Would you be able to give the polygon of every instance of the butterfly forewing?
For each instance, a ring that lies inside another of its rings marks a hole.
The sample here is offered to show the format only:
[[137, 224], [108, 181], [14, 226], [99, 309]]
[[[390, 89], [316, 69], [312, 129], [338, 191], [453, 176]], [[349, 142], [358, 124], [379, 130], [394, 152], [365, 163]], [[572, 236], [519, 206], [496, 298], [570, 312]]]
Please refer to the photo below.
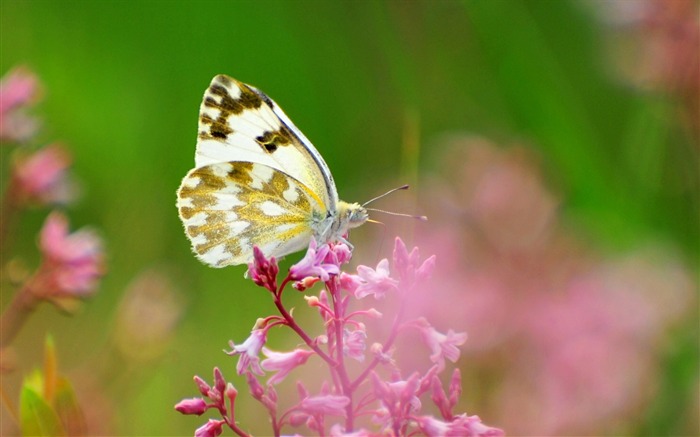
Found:
[[218, 75], [212, 81], [204, 96], [200, 110], [198, 142], [195, 159], [196, 167], [222, 162], [239, 161], [263, 164], [286, 174], [297, 180], [311, 191], [321, 196], [322, 208], [334, 212], [338, 201], [336, 189], [330, 172], [322, 157], [314, 147], [292, 123], [279, 106], [262, 92], [225, 75]]
[[318, 198], [296, 179], [269, 166], [250, 162], [225, 162], [202, 166], [190, 171], [184, 179], [178, 192], [178, 209], [194, 251], [201, 261], [216, 267], [246, 263], [252, 259], [253, 246], [258, 246], [266, 256], [280, 256], [297, 251], [306, 246], [312, 235], [311, 219], [323, 214]]

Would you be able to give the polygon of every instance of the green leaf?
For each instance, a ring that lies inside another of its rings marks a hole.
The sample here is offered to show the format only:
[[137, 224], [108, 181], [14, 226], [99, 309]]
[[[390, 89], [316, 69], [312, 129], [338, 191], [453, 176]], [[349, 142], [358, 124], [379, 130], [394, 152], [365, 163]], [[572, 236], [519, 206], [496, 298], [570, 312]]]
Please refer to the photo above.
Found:
[[57, 359], [55, 346], [51, 335], [47, 335], [44, 348], [44, 371], [43, 375], [44, 379], [43, 390], [43, 397], [48, 404], [52, 404], [56, 389], [58, 373], [57, 366]]
[[61, 423], [58, 415], [50, 405], [46, 403], [38, 391], [32, 387], [33, 382], [27, 381], [23, 386], [20, 398], [20, 424], [23, 436], [65, 436], [66, 433]]
[[55, 410], [59, 417], [62, 424], [69, 435], [78, 437], [87, 435], [86, 424], [82, 410], [79, 405], [72, 385], [66, 377], [59, 376], [56, 382], [56, 389], [54, 401]]

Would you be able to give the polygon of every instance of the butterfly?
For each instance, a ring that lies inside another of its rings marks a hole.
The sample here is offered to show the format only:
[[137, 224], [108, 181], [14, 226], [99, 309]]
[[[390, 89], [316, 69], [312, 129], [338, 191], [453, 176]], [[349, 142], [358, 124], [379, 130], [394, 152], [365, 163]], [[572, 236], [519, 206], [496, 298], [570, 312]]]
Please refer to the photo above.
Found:
[[177, 192], [177, 208], [194, 253], [204, 263], [216, 267], [249, 263], [253, 258], [253, 247], [258, 246], [266, 257], [279, 257], [301, 250], [308, 245], [312, 237], [320, 244], [337, 241], [347, 242], [344, 238], [349, 229], [362, 225], [368, 220], [368, 212], [362, 205], [339, 200], [333, 177], [324, 159], [308, 139], [299, 131], [276, 103], [261, 91], [225, 75], [216, 75], [206, 90], [200, 108], [198, 137], [195, 156], [195, 168], [186, 174]]

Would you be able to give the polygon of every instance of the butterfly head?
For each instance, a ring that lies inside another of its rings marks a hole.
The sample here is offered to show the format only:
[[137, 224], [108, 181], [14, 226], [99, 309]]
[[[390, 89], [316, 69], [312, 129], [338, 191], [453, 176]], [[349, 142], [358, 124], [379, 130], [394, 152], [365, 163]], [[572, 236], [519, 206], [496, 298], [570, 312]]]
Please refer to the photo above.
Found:
[[365, 223], [369, 219], [367, 210], [361, 205], [357, 203], [352, 203], [352, 204], [340, 201], [338, 205], [338, 220], [342, 225], [341, 227], [346, 230], [358, 227]]

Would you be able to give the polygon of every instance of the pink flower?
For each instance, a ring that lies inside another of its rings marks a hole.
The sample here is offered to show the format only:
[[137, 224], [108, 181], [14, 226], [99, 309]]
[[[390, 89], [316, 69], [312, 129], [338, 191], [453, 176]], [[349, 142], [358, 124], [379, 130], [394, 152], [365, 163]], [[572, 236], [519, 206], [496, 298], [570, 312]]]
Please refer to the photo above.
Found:
[[362, 428], [352, 432], [345, 432], [344, 428], [339, 424], [334, 424], [330, 429], [330, 437], [372, 437], [378, 435]]
[[85, 297], [94, 292], [100, 277], [104, 274], [103, 255], [101, 241], [93, 232], [84, 229], [69, 235], [67, 219], [61, 213], [53, 212], [47, 218], [41, 231], [39, 245], [44, 258], [43, 263], [35, 279], [34, 292], [51, 298], [74, 297]]
[[449, 388], [449, 399], [443, 388], [440, 379], [434, 374], [431, 381], [432, 391], [431, 398], [442, 414], [443, 418], [450, 419], [454, 416], [452, 410], [457, 403], [461, 394], [461, 375], [459, 369], [454, 369]]
[[23, 67], [17, 67], [7, 73], [0, 81], [0, 140], [21, 141], [26, 140], [32, 136], [36, 130], [37, 122], [32, 118], [27, 116], [21, 112], [22, 108], [36, 98], [38, 86], [38, 82], [35, 75], [30, 71]]
[[422, 338], [425, 344], [431, 349], [432, 353], [430, 357], [431, 361], [438, 364], [441, 368], [444, 367], [444, 359], [446, 358], [455, 363], [459, 358], [460, 352], [457, 346], [464, 344], [467, 338], [467, 333], [455, 333], [452, 329], [448, 330], [447, 334], [443, 334], [434, 329], [424, 318], [417, 320], [414, 326], [418, 327]]
[[256, 246], [253, 247], [254, 255], [254, 261], [248, 264], [248, 275], [253, 281], [257, 285], [265, 288], [272, 292], [275, 292], [277, 287], [276, 280], [279, 269], [275, 258], [273, 256], [269, 259], [266, 258], [261, 250]]
[[71, 160], [68, 152], [61, 145], [53, 144], [37, 151], [31, 155], [18, 158], [14, 163], [13, 172], [13, 188], [17, 191], [16, 195], [23, 201], [35, 202], [40, 204], [67, 203], [74, 197], [74, 191], [67, 177], [67, 171]]
[[393, 253], [394, 268], [398, 271], [401, 282], [409, 286], [428, 279], [434, 270], [436, 257], [433, 255], [421, 263], [419, 251], [417, 247], [413, 248], [410, 253], [401, 239], [397, 237], [395, 241], [395, 247]]
[[416, 422], [419, 428], [429, 436], [443, 436], [466, 437], [498, 437], [506, 435], [501, 429], [489, 427], [483, 424], [478, 416], [467, 416], [463, 414], [448, 422], [439, 420], [429, 416], [421, 416], [416, 418]]
[[250, 336], [241, 345], [236, 345], [231, 341], [229, 344], [233, 350], [226, 352], [230, 355], [240, 355], [237, 367], [237, 374], [242, 375], [248, 367], [254, 373], [258, 375], [263, 375], [264, 373], [260, 367], [259, 360], [259, 354], [266, 341], [267, 329], [257, 329], [252, 331]]
[[335, 395], [320, 395], [318, 396], [305, 397], [300, 404], [300, 409], [310, 415], [335, 415], [345, 417], [346, 413], [345, 407], [349, 404], [350, 400], [348, 397]]
[[365, 357], [364, 352], [366, 348], [366, 343], [367, 335], [364, 329], [357, 329], [350, 331], [347, 327], [344, 331], [343, 348], [344, 355], [348, 356], [360, 362], [363, 362]]
[[[195, 398], [185, 399], [176, 404], [175, 409], [182, 414], [190, 414], [201, 415], [209, 409], [215, 409], [224, 417], [233, 420], [234, 416], [233, 414], [237, 392], [233, 384], [226, 382], [222, 373], [218, 368], [214, 368], [214, 387], [209, 386], [202, 378], [195, 376], [194, 380], [203, 396], [209, 399], [210, 403], [201, 398]], [[217, 436], [221, 434], [223, 425], [227, 423], [226, 420], [210, 420], [207, 423], [195, 431], [195, 436]], [[227, 414], [231, 412], [230, 416]]]
[[276, 352], [263, 347], [262, 351], [267, 358], [261, 362], [261, 367], [267, 371], [273, 371], [278, 372], [268, 380], [268, 385], [273, 385], [279, 383], [287, 376], [290, 371], [299, 366], [304, 364], [314, 352], [312, 351], [301, 349], [296, 349], [291, 352]]
[[337, 275], [340, 271], [336, 258], [335, 263], [328, 263], [327, 258], [331, 250], [329, 244], [324, 244], [317, 248], [316, 240], [312, 238], [309, 245], [307, 252], [303, 259], [290, 268], [290, 277], [295, 280], [300, 280], [310, 276], [315, 277], [319, 277], [322, 281], [327, 282], [330, 278], [330, 274]]
[[330, 244], [330, 251], [325, 260], [326, 263], [335, 264], [339, 266], [348, 263], [352, 257], [352, 252], [346, 244], [342, 243], [338, 243], [334, 244]]
[[361, 265], [357, 267], [358, 276], [364, 281], [354, 292], [355, 297], [359, 299], [371, 294], [374, 295], [375, 299], [383, 298], [386, 292], [396, 290], [399, 282], [389, 276], [388, 259], [382, 259], [378, 264], [376, 270], [366, 266]]
[[192, 414], [199, 415], [203, 414], [208, 408], [206, 402], [201, 398], [190, 398], [188, 399], [184, 399], [175, 405], [175, 409], [179, 412], [183, 414], [190, 415]]
[[223, 430], [222, 428], [225, 423], [225, 420], [219, 420], [209, 419], [207, 423], [196, 430], [194, 434], [195, 437], [215, 437], [221, 435]]
[[362, 285], [362, 281], [360, 277], [356, 275], [348, 274], [344, 272], [341, 272], [340, 277], [340, 288], [349, 292], [350, 293], [354, 293], [359, 286]]

